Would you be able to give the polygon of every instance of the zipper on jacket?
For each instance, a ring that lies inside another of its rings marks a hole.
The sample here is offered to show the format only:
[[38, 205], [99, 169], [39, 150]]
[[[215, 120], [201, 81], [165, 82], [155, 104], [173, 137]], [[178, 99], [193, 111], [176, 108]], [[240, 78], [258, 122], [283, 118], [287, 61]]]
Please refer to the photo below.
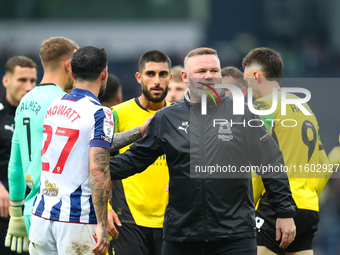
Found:
[[[202, 197], [203, 211], [203, 215], [204, 233], [204, 238], [206, 242], [208, 242], [207, 235], [207, 220], [206, 204], [205, 195], [206, 191], [205, 182], [205, 178], [203, 178], [201, 179], [202, 191]], [[202, 167], [204, 167], [205, 159], [205, 116], [203, 115], [201, 115], [201, 152], [202, 154], [201, 159], [201, 163]]]

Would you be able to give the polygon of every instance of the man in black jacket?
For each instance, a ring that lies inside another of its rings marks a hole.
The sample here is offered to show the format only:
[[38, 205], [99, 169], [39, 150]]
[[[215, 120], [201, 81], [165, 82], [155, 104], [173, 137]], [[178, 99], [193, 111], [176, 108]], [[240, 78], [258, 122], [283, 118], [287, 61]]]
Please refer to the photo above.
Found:
[[2, 83], [6, 90], [0, 101], [0, 253], [4, 255], [11, 254], [16, 254], [15, 252], [11, 252], [10, 249], [4, 246], [9, 220], [8, 214], [8, 209], [10, 205], [10, 200], [8, 190], [8, 164], [10, 156], [12, 135], [14, 130], [14, 122], [15, 112], [21, 98], [28, 92], [35, 87], [37, 78], [37, 71], [36, 63], [31, 59], [24, 56], [15, 56], [6, 61], [6, 72], [2, 79]]
[[[221, 83], [221, 71], [219, 59], [215, 50], [208, 48], [198, 48], [188, 53], [184, 61], [185, 69], [182, 73], [182, 78], [188, 85], [185, 98], [157, 112], [150, 124], [144, 137], [132, 145], [128, 151], [111, 159], [111, 179], [121, 179], [142, 171], [160, 156], [165, 154], [169, 170], [169, 202], [165, 213], [163, 233], [164, 239], [162, 255], [210, 254], [247, 255], [256, 254], [256, 240], [255, 215], [252, 191], [250, 164], [262, 170], [265, 165], [267, 169], [276, 169], [276, 171], [260, 171], [273, 208], [277, 216], [277, 230], [281, 238], [281, 247], [287, 247], [295, 238], [295, 226], [292, 217], [295, 211], [286, 173], [282, 170], [284, 166], [282, 155], [274, 140], [263, 125], [253, 124], [261, 121], [245, 107], [245, 113], [241, 115], [233, 115], [233, 101], [219, 89], [214, 89], [214, 84]], [[206, 101], [206, 114], [203, 114], [202, 105]], [[214, 99], [206, 100], [208, 94]]]

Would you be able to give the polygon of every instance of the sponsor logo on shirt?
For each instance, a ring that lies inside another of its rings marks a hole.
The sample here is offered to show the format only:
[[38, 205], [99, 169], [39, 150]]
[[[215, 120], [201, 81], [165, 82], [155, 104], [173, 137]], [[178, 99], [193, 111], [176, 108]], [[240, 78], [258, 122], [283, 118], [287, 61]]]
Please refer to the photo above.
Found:
[[42, 190], [42, 194], [48, 196], [57, 196], [58, 194], [58, 193], [59, 188], [57, 188], [55, 183], [52, 184], [47, 181], [45, 181], [45, 189]]
[[97, 243], [98, 239], [96, 234], [92, 234], [93, 237], [96, 243]]
[[14, 124], [10, 125], [12, 126], [6, 125], [4, 125], [4, 129], [7, 130], [14, 132]]
[[27, 172], [26, 175], [26, 183], [28, 187], [32, 189], [33, 187], [33, 181], [30, 175], [29, 176]]
[[105, 110], [105, 112], [110, 119], [111, 119], [112, 115], [112, 111], [110, 110]]
[[228, 122], [219, 126], [218, 135], [218, 139], [222, 140], [223, 141], [229, 141], [233, 139], [232, 131], [231, 128], [231, 124]]
[[113, 131], [114, 131], [113, 127], [114, 125], [112, 120], [110, 119], [105, 118], [103, 121], [103, 129], [105, 136], [102, 136], [101, 138], [110, 143], [111, 143], [111, 142], [113, 135]]
[[262, 141], [262, 142], [266, 140], [270, 137], [270, 134], [267, 130], [266, 134], [261, 137], [260, 136], [260, 141]]
[[187, 129], [189, 126], [189, 125], [187, 121], [183, 121], [181, 126], [178, 127], [179, 130], [181, 130], [185, 131], [186, 135], [187, 133]]

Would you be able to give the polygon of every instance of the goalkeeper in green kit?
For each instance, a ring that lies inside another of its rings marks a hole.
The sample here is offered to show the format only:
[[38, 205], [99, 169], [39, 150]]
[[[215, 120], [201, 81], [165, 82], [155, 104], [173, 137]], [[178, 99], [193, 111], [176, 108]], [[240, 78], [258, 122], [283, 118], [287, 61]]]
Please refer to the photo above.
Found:
[[[5, 246], [11, 246], [11, 250], [20, 253], [28, 250], [28, 235], [30, 224], [31, 214], [33, 203], [40, 186], [40, 176], [42, 167], [41, 156], [41, 151], [43, 139], [43, 123], [48, 108], [52, 100], [65, 94], [64, 90], [72, 90], [73, 82], [70, 71], [71, 69], [70, 60], [74, 52], [78, 49], [78, 45], [73, 41], [63, 37], [53, 37], [44, 41], [41, 46], [40, 52], [40, 56], [44, 70], [44, 75], [41, 83], [23, 97], [19, 105], [16, 110], [15, 119], [15, 128], [12, 140], [11, 152], [8, 170], [9, 190], [11, 205], [9, 209], [10, 215], [10, 220], [5, 242]], [[31, 190], [25, 201], [25, 195], [26, 184]]]

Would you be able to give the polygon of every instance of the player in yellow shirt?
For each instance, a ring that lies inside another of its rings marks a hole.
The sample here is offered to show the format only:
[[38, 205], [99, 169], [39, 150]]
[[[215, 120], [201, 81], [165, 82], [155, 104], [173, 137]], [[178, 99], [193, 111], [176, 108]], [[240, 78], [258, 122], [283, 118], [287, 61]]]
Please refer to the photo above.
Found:
[[[328, 156], [330, 163], [334, 165], [335, 164], [340, 164], [340, 146], [335, 146], [337, 147], [334, 147], [331, 151]], [[340, 134], [339, 136], [339, 144], [340, 142]]]
[[[116, 228], [119, 232], [119, 238], [112, 241], [115, 255], [160, 255], [163, 241], [162, 238], [162, 232], [165, 208], [168, 202], [168, 194], [165, 190], [169, 180], [168, 169], [166, 163], [165, 156], [161, 156], [144, 172], [119, 181], [113, 181], [113, 188], [111, 204], [120, 219], [122, 226]], [[141, 96], [112, 107], [112, 111], [115, 119], [115, 132], [122, 132], [143, 124], [148, 117], [154, 114], [160, 109], [170, 104], [164, 100], [168, 90], [168, 86], [172, 76], [170, 72], [171, 62], [168, 56], [160, 51], [154, 50], [143, 54], [139, 60], [139, 72], [136, 73], [136, 80], [141, 84], [142, 92]], [[129, 146], [119, 150], [119, 154], [125, 152]]]
[[[286, 115], [282, 115], [281, 110], [281, 89], [279, 83], [282, 77], [283, 62], [279, 53], [269, 48], [256, 48], [249, 52], [247, 56], [243, 59], [244, 77], [250, 88], [252, 88], [253, 96], [256, 100], [253, 106], [258, 110], [269, 110], [272, 106], [272, 94], [273, 88], [277, 88], [277, 106], [275, 111], [269, 115], [261, 116], [262, 121], [277, 142], [283, 154], [285, 165], [291, 169], [288, 173], [289, 181], [294, 201], [298, 209], [294, 219], [296, 226], [296, 231], [297, 235], [292, 243], [285, 249], [279, 248], [279, 241], [280, 237], [275, 230], [276, 214], [271, 210], [271, 206], [267, 201], [267, 196], [261, 178], [257, 178], [253, 179], [254, 196], [255, 204], [257, 204], [256, 217], [256, 221], [258, 232], [257, 239], [259, 255], [268, 254], [302, 254], [306, 255], [313, 254], [312, 245], [313, 239], [318, 227], [319, 215], [319, 203], [318, 198], [329, 177], [329, 172], [323, 173], [319, 175], [312, 171], [306, 172], [305, 168], [315, 168], [322, 167], [329, 164], [327, 156], [322, 146], [319, 134], [319, 128], [317, 120], [307, 103], [302, 104], [311, 115], [305, 115], [295, 104], [287, 104], [286, 109]], [[287, 98], [294, 99], [300, 99], [296, 95], [287, 93]]]

